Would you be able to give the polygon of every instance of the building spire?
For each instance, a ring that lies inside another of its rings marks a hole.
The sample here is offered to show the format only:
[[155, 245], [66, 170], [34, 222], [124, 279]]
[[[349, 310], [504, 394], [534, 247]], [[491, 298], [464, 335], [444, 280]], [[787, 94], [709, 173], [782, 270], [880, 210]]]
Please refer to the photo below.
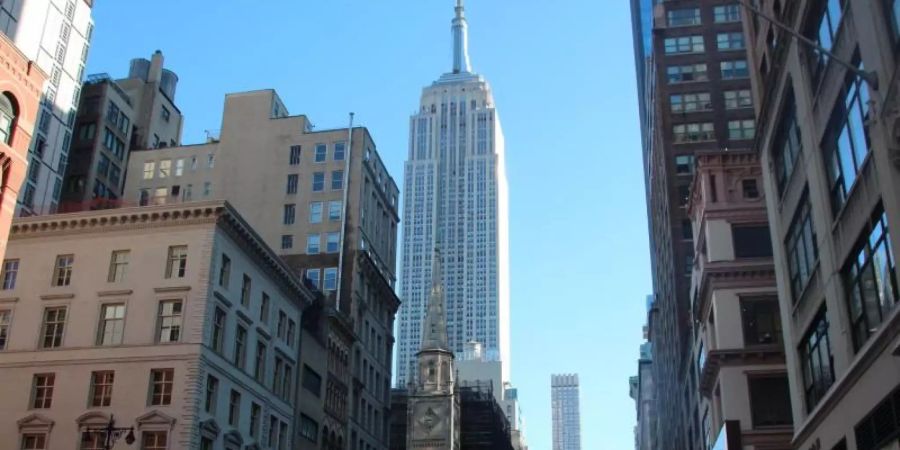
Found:
[[455, 17], [452, 22], [453, 48], [453, 73], [470, 73], [471, 69], [468, 51], [468, 39], [467, 22], [465, 18], [465, 10], [463, 0], [456, 0]]
[[435, 247], [434, 254], [434, 259], [432, 273], [432, 287], [427, 307], [421, 351], [440, 350], [449, 351], [448, 338], [444, 305], [444, 286], [442, 277], [441, 254], [439, 249]]

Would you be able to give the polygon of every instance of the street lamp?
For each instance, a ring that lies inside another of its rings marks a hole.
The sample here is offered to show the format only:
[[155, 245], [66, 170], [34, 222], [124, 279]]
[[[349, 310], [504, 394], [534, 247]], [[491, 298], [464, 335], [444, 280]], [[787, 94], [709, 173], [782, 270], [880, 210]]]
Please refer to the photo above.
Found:
[[111, 450], [118, 439], [125, 435], [125, 443], [129, 446], [135, 442], [134, 427], [115, 427], [115, 421], [112, 414], [108, 423], [103, 427], [86, 427], [83, 432], [82, 442], [91, 442], [91, 435], [97, 435], [98, 439], [103, 439], [103, 450]]

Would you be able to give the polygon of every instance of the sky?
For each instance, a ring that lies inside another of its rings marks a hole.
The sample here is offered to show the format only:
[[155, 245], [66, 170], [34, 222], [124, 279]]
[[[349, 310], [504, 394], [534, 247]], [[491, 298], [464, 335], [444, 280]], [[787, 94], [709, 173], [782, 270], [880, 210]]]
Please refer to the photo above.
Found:
[[[635, 407], [628, 394], [628, 377], [636, 373], [646, 301], [651, 285], [629, 5], [626, 0], [471, 0], [467, 1], [472, 67], [490, 81], [505, 133], [510, 200], [510, 229], [512, 321], [512, 382], [519, 390], [531, 450], [551, 450], [550, 374], [579, 373], [584, 450], [632, 450]], [[356, 112], [356, 124], [369, 127], [381, 156], [400, 187], [408, 148], [409, 116], [417, 110], [421, 89], [451, 69], [450, 23], [454, 0], [153, 0], [103, 0], [94, 3], [95, 32], [86, 72], [126, 77], [130, 59], [162, 50], [168, 67], [180, 77], [175, 101], [186, 117], [183, 141], [188, 144], [204, 141], [206, 130], [219, 130], [225, 93], [275, 88], [291, 114], [307, 114], [318, 129], [347, 126], [349, 112]]]

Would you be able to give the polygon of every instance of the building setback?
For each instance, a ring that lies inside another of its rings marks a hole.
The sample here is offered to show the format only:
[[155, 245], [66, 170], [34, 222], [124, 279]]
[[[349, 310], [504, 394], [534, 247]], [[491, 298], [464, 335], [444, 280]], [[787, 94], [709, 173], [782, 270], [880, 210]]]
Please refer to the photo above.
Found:
[[579, 387], [578, 374], [567, 374], [565, 375], [551, 375], [551, 397], [553, 436], [553, 450], [581, 450], [581, 433]]
[[[0, 238], [0, 260], [5, 252], [8, 232], [15, 213], [16, 200], [26, 176], [28, 160], [28, 149], [40, 105], [41, 92], [46, 76], [33, 61], [28, 59], [5, 35], [0, 35], [0, 94]], [[15, 264], [8, 266], [4, 265], [0, 270], [0, 281], [5, 286], [7, 273], [19, 269]]]
[[295, 408], [299, 400], [299, 325], [303, 311], [313, 300], [313, 295], [227, 202], [215, 201], [179, 205], [132, 208], [18, 219], [13, 226], [7, 256], [20, 262], [14, 288], [2, 291], [0, 310], [3, 337], [0, 370], [4, 402], [0, 406], [0, 430], [14, 448], [71, 450], [102, 447], [103, 433], [91, 433], [89, 428], [104, 427], [114, 417], [119, 427], [132, 427], [141, 448], [296, 448]]
[[26, 57], [35, 62], [49, 78], [44, 87], [35, 129], [30, 147], [28, 176], [20, 191], [17, 205], [18, 215], [46, 214], [56, 212], [59, 200], [81, 92], [82, 83], [93, 27], [91, 16], [93, 0], [10, 0], [0, 3], [0, 32], [9, 37]]
[[397, 386], [406, 386], [422, 336], [421, 326], [432, 280], [431, 263], [436, 243], [440, 240], [444, 259], [449, 345], [456, 354], [462, 354], [467, 343], [475, 340], [483, 345], [486, 360], [502, 361], [504, 382], [510, 378], [508, 218], [508, 196], [505, 172], [505, 149], [502, 130], [490, 87], [485, 79], [471, 70], [468, 53], [467, 25], [462, 0], [457, 0], [456, 15], [452, 22], [453, 42], [453, 69], [423, 90], [418, 113], [410, 118], [410, 146], [404, 174], [404, 226], [402, 256], [401, 308], [398, 332]]
[[59, 211], [68, 212], [116, 207], [120, 206], [125, 182], [125, 171], [132, 150], [173, 146], [180, 145], [183, 117], [173, 102], [178, 78], [172, 71], [163, 68], [163, 54], [157, 50], [150, 60], [140, 58], [132, 60], [128, 78], [114, 80], [106, 74], [91, 75], [84, 84], [68, 164], [66, 169]]
[[307, 116], [290, 116], [274, 90], [264, 90], [226, 95], [221, 133], [204, 144], [135, 151], [130, 154], [124, 199], [127, 204], [173, 204], [208, 199], [227, 199], [296, 273], [304, 277], [311, 288], [322, 292], [325, 298], [322, 313], [328, 320], [307, 327], [330, 358], [325, 368], [312, 361], [302, 369], [311, 389], [301, 391], [301, 395], [325, 396], [323, 424], [308, 414], [307, 429], [319, 429], [319, 434], [306, 433], [308, 441], [351, 442], [361, 448], [387, 449], [394, 318], [400, 302], [393, 290], [395, 279], [398, 189], [382, 163], [368, 129], [360, 127], [313, 131]]
[[[641, 49], [638, 75], [643, 113], [645, 178], [648, 208], [654, 290], [654, 300], [649, 322], [650, 341], [653, 345], [653, 377], [657, 392], [657, 441], [677, 450], [700, 448], [699, 418], [691, 416], [697, 409], [690, 361], [692, 337], [690, 314], [690, 279], [694, 264], [693, 232], [687, 208], [694, 171], [694, 159], [697, 154], [750, 148], [756, 130], [740, 4], [735, 1], [711, 0], [673, 0], [655, 3], [651, 11], [644, 2], [632, 2], [636, 47]], [[651, 45], [642, 45], [647, 39], [647, 26], [652, 23]], [[642, 61], [652, 64], [640, 67]]]
[[[895, 255], [900, 254], [900, 239], [891, 227], [900, 223], [900, 165], [898, 161], [898, 63], [897, 45], [900, 40], [900, 10], [898, 2], [857, 0], [821, 2], [801, 0], [781, 3], [779, 10], [769, 1], [762, 10], [834, 53], [832, 58], [815, 51], [759, 17], [744, 18], [751, 48], [755, 101], [761, 125], [755, 147], [762, 163], [780, 303], [795, 428], [793, 448], [868, 450], [897, 448], [900, 430], [900, 313]], [[847, 69], [841, 62], [867, 72], [867, 78]]]

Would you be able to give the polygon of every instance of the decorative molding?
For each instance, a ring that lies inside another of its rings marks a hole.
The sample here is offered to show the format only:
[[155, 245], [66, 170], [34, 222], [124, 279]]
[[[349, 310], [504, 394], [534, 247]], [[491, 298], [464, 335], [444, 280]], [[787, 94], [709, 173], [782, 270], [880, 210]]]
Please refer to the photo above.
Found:
[[136, 418], [135, 422], [140, 429], [166, 429], [170, 430], [175, 427], [176, 419], [158, 410], [153, 410]]
[[17, 421], [17, 423], [20, 433], [24, 430], [44, 430], [48, 432], [52, 429], [55, 423], [54, 421], [40, 414], [33, 413]]
[[160, 287], [154, 288], [154, 293], [167, 293], [182, 292], [186, 292], [191, 290], [191, 286], [173, 286], [171, 287]]
[[12, 303], [16, 303], [19, 301], [19, 297], [9, 297], [7, 298], [0, 298], [0, 304]]
[[88, 423], [100, 423], [107, 424], [110, 420], [110, 415], [99, 411], [90, 411], [83, 414], [76, 418], [75, 422], [80, 425], [84, 425]]
[[41, 295], [40, 298], [42, 300], [58, 300], [71, 299], [75, 297], [75, 293], [66, 293], [64, 294], [49, 294]]
[[221, 430], [220, 428], [214, 419], [208, 419], [200, 423], [200, 434], [206, 437], [213, 439], [217, 439], [219, 435]]
[[214, 297], [220, 301], [222, 303], [229, 309], [233, 308], [233, 303], [229, 300], [222, 294], [216, 290], [214, 290], [213, 293]]
[[99, 297], [120, 296], [128, 296], [132, 294], [134, 290], [128, 289], [118, 290], [99, 291], [97, 294]]
[[248, 325], [252, 324], [254, 322], [252, 318], [246, 314], [243, 310], [237, 308], [236, 312], [237, 316], [244, 322]]

